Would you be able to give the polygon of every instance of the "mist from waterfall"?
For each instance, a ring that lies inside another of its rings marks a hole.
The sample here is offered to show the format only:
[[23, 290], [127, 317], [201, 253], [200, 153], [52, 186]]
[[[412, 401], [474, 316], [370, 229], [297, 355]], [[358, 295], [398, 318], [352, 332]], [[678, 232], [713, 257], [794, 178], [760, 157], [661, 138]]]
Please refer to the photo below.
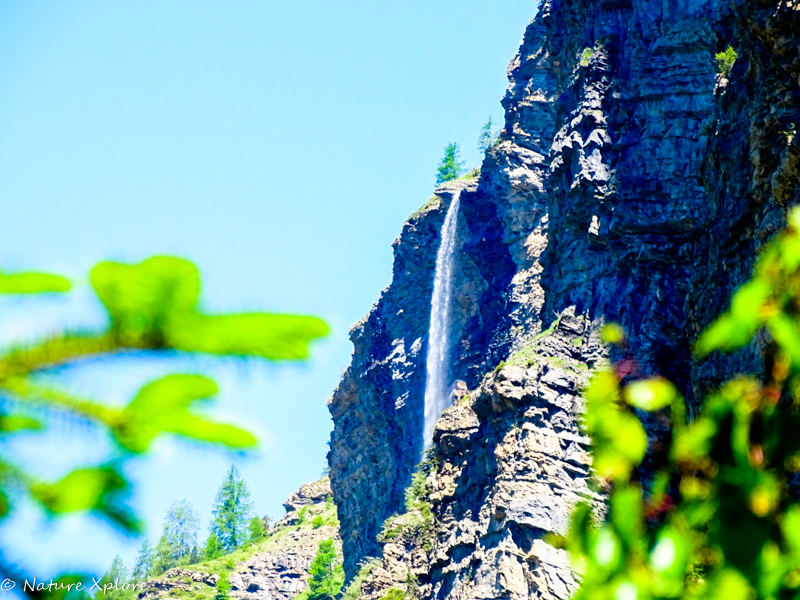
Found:
[[452, 294], [455, 265], [455, 253], [457, 222], [461, 194], [456, 192], [447, 211], [440, 235], [440, 245], [437, 253], [431, 307], [426, 368], [425, 405], [425, 415], [423, 440], [425, 450], [431, 445], [435, 425], [442, 413], [450, 404], [451, 389], [450, 374], [450, 331]]

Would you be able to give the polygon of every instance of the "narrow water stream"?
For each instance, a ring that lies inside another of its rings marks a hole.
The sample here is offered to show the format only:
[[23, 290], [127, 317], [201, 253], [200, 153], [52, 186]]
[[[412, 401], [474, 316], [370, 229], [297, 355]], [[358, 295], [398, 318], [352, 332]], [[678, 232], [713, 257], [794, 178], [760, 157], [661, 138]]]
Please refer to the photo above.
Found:
[[455, 254], [457, 238], [457, 221], [461, 194], [457, 192], [448, 208], [441, 232], [441, 240], [437, 255], [433, 287], [426, 368], [424, 442], [425, 450], [431, 445], [435, 425], [442, 413], [450, 404], [451, 389], [450, 372], [450, 331], [452, 294], [455, 265]]

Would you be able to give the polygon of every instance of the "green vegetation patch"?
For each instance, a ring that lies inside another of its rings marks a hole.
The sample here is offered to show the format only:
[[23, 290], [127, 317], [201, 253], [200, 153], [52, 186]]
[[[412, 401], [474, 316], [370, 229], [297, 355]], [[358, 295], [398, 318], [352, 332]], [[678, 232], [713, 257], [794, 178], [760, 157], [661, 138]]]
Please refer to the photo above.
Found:
[[726, 77], [728, 76], [734, 64], [738, 57], [738, 54], [734, 48], [729, 45], [725, 50], [715, 55], [715, 58], [717, 62], [717, 72]]
[[431, 504], [428, 498], [431, 491], [426, 477], [438, 467], [438, 462], [430, 451], [412, 475], [411, 484], [405, 489], [405, 512], [401, 514], [394, 514], [385, 521], [377, 539], [381, 543], [386, 543], [391, 540], [399, 538], [416, 541], [428, 553], [432, 550], [436, 527], [436, 523]]
[[296, 596], [296, 600], [333, 600], [339, 593], [344, 582], [344, 572], [341, 558], [332, 537], [319, 542], [318, 550], [309, 568], [310, 579], [308, 588]]
[[404, 600], [406, 597], [406, 592], [402, 589], [391, 587], [384, 596], [381, 597], [381, 600]]
[[581, 67], [587, 67], [594, 53], [593, 48], [587, 47], [582, 52], [580, 58], [579, 63]]
[[433, 195], [426, 204], [416, 211], [410, 216], [408, 220], [413, 220], [432, 209], [438, 207], [442, 201], [440, 197]]
[[358, 600], [361, 594], [362, 585], [369, 576], [373, 569], [381, 564], [381, 560], [377, 558], [369, 558], [363, 561], [358, 572], [342, 594], [340, 600]]

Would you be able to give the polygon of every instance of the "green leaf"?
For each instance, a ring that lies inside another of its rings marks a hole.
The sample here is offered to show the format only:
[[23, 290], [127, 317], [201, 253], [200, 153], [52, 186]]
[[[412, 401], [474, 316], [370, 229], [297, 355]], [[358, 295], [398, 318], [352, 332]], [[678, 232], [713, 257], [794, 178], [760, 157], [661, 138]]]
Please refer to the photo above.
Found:
[[781, 524], [783, 535], [789, 548], [796, 554], [800, 555], [800, 506], [794, 504], [788, 508]]
[[570, 553], [576, 558], [584, 556], [588, 553], [589, 543], [589, 534], [593, 533], [592, 512], [591, 504], [581, 501], [575, 507], [571, 517], [570, 534], [566, 539]]
[[629, 460], [632, 466], [639, 464], [644, 457], [647, 449], [647, 438], [643, 427], [638, 419], [633, 415], [629, 413], [620, 413], [616, 421], [616, 426], [612, 429], [617, 432], [616, 443], [616, 448], [619, 454]]
[[717, 600], [748, 600], [755, 595], [746, 578], [738, 571], [732, 568], [725, 568], [709, 583], [708, 588], [710, 592], [710, 598]]
[[124, 337], [136, 338], [147, 337], [156, 345], [163, 343], [164, 330], [172, 319], [192, 312], [197, 304], [200, 291], [199, 271], [191, 262], [173, 257], [157, 256], [148, 259], [137, 265], [130, 265], [113, 262], [103, 262], [92, 268], [91, 281], [98, 296], [107, 309], [112, 320], [112, 329]]
[[773, 255], [776, 261], [785, 273], [794, 273], [800, 266], [800, 236], [795, 232], [789, 233], [784, 231], [778, 239], [777, 252]]
[[757, 483], [751, 488], [749, 498], [751, 511], [758, 517], [764, 517], [776, 509], [780, 500], [781, 491], [781, 487], [777, 480], [766, 472], [758, 472]]
[[113, 468], [107, 467], [76, 469], [56, 483], [50, 484], [43, 483], [31, 485], [30, 490], [33, 497], [46, 507], [50, 513], [63, 514], [72, 512], [92, 510], [107, 518], [113, 523], [129, 533], [138, 533], [141, 527], [128, 508], [124, 504], [122, 500], [130, 490], [129, 483]]
[[643, 459], [647, 446], [647, 439], [643, 428], [638, 418], [626, 410], [620, 410], [619, 393], [619, 380], [612, 371], [600, 371], [594, 375], [585, 391], [587, 406], [585, 421], [585, 427], [593, 443], [593, 465], [598, 474], [606, 478], [627, 477], [633, 467]]
[[29, 273], [7, 274], [0, 273], [0, 293], [11, 294], [32, 294], [50, 292], [65, 292], [69, 290], [71, 286], [68, 280], [60, 276], [49, 274], [30, 272]]
[[634, 466], [638, 465], [644, 457], [647, 449], [647, 438], [644, 430], [640, 422], [633, 414], [616, 410], [608, 410], [603, 420], [603, 434], [593, 437], [594, 445], [594, 457], [593, 466], [599, 475], [608, 479], [614, 479], [618, 477], [627, 478]]
[[686, 536], [681, 534], [671, 526], [666, 526], [659, 533], [649, 559], [651, 568], [657, 573], [662, 574], [683, 577], [687, 566], [690, 553], [689, 541]]
[[695, 346], [695, 351], [699, 357], [703, 357], [715, 350], [736, 350], [748, 342], [763, 323], [762, 308], [772, 294], [772, 288], [767, 280], [761, 279], [754, 279], [742, 286], [736, 293], [733, 298], [730, 311], [724, 314], [712, 323], [708, 329], [702, 333]]
[[767, 325], [774, 340], [786, 353], [795, 367], [800, 367], [800, 335], [798, 331], [796, 322], [785, 313], [780, 313], [768, 318]]
[[610, 500], [610, 512], [611, 522], [620, 538], [626, 546], [634, 551], [644, 551], [643, 538], [644, 527], [641, 490], [638, 485], [629, 484], [617, 488], [613, 493]]
[[197, 310], [200, 287], [200, 277], [197, 269], [191, 262], [173, 257], [160, 256], [148, 259], [136, 266], [109, 262], [98, 264], [91, 273], [92, 284], [112, 318], [112, 330], [127, 344], [139, 347], [171, 347], [181, 350], [222, 354], [254, 355], [274, 359], [301, 359], [307, 357], [309, 341], [328, 335], [329, 329], [323, 320], [308, 316], [257, 313], [212, 316], [200, 314]]
[[8, 416], [0, 416], [0, 432], [13, 432], [23, 430], [39, 430], [43, 428], [43, 424], [39, 421], [35, 419], [27, 417], [10, 415]]
[[604, 341], [609, 344], [620, 344], [625, 338], [625, 331], [621, 325], [614, 323], [609, 323], [604, 325], [601, 331], [601, 336]]
[[653, 411], [661, 409], [671, 404], [678, 395], [677, 390], [674, 385], [663, 377], [655, 377], [645, 380], [634, 381], [625, 388], [624, 392], [624, 396], [627, 402], [632, 406], [639, 409], [647, 411]]
[[717, 432], [717, 425], [715, 421], [705, 416], [701, 416], [689, 425], [676, 433], [671, 450], [673, 460], [680, 461], [696, 462], [708, 455], [711, 449], [714, 437]]
[[126, 486], [125, 482], [117, 472], [109, 468], [87, 468], [73, 471], [55, 484], [36, 484], [31, 487], [32, 495], [52, 512], [57, 513], [65, 513], [96, 508], [108, 493], [120, 490]]
[[605, 416], [608, 410], [612, 408], [619, 399], [619, 381], [612, 371], [600, 371], [593, 375], [588, 386], [584, 392], [587, 404], [587, 410], [585, 420], [586, 430], [591, 435], [596, 431], [602, 429]]
[[150, 383], [142, 388], [132, 402], [122, 412], [118, 423], [113, 426], [113, 433], [122, 446], [134, 452], [144, 452], [154, 437], [164, 432], [170, 432], [201, 441], [223, 444], [234, 448], [248, 448], [256, 445], [256, 441], [252, 434], [232, 426], [207, 421], [189, 412], [188, 408], [194, 401], [214, 395], [217, 391], [217, 385], [208, 378], [198, 375], [171, 375]]
[[639, 596], [639, 588], [633, 581], [624, 581], [617, 584], [614, 594], [614, 600], [638, 600]]
[[594, 544], [593, 553], [593, 557], [597, 564], [608, 569], [620, 558], [621, 552], [619, 541], [613, 530], [609, 526], [605, 525], [600, 527], [597, 533]]
[[225, 354], [255, 355], [273, 359], [299, 359], [306, 358], [308, 354], [308, 345], [311, 340], [327, 335], [329, 330], [324, 321], [315, 317], [292, 315], [270, 314], [241, 314], [237, 315], [215, 316], [195, 315], [176, 321], [167, 333], [167, 341], [170, 346], [181, 350]]
[[796, 206], [788, 210], [787, 221], [788, 225], [793, 228], [795, 233], [800, 233], [800, 207]]

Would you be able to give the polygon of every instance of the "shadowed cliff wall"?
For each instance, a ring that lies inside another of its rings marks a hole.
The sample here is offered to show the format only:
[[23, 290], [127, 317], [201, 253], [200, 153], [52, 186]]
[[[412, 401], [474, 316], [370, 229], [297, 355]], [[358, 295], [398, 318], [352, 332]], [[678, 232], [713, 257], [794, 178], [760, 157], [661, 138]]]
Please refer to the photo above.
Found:
[[[699, 0], [544, 1], [509, 68], [509, 88], [503, 102], [507, 117], [501, 142], [488, 153], [479, 181], [450, 183], [405, 224], [395, 246], [394, 278], [368, 316], [353, 329], [354, 357], [329, 406], [335, 423], [329, 457], [332, 487], [339, 508], [348, 577], [362, 557], [382, 553], [375, 537], [384, 519], [402, 506], [402, 494], [420, 454], [425, 356], [434, 264], [442, 219], [453, 194], [461, 193], [459, 269], [455, 295], [453, 378], [464, 380], [473, 394], [441, 423], [436, 448], [442, 463], [436, 478], [436, 513], [441, 525], [433, 554], [413, 567], [425, 596], [460, 598], [542, 595], [564, 598], [573, 584], [562, 556], [542, 547], [542, 533], [562, 530], [574, 500], [588, 494], [587, 446], [576, 425], [582, 406], [579, 386], [605, 352], [595, 335], [603, 321], [621, 322], [630, 335], [628, 351], [642, 374], [658, 372], [677, 382], [691, 404], [710, 386], [738, 371], [763, 370], [766, 339], [734, 355], [693, 363], [690, 346], [698, 333], [726, 306], [731, 291], [748, 276], [757, 250], [783, 223], [787, 206], [797, 202], [799, 141], [794, 133], [799, 117], [798, 9], [786, 2]], [[731, 43], [740, 55], [728, 77], [718, 73], [714, 56]], [[389, 552], [384, 572], [401, 574], [410, 565], [392, 567]], [[511, 357], [511, 364], [483, 379], [498, 363]]]

